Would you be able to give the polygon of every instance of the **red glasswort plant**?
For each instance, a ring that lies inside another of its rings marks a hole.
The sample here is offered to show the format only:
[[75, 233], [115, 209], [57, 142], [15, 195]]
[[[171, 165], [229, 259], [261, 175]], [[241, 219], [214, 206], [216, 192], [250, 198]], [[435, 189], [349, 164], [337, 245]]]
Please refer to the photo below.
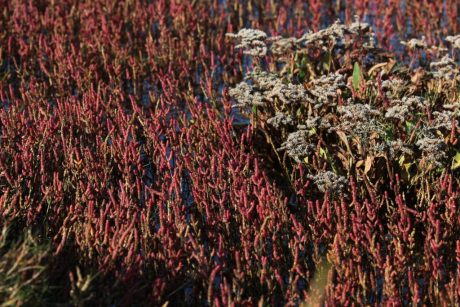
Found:
[[[350, 198], [312, 197], [313, 185], [304, 166], [294, 165], [287, 176], [257, 126], [247, 125], [233, 109], [227, 90], [241, 80], [253, 63], [224, 36], [245, 27], [260, 28], [272, 35], [302, 35], [307, 29], [318, 30], [340, 17], [348, 22], [358, 13], [375, 26], [378, 40], [387, 48], [397, 40], [425, 34], [430, 43], [438, 42], [445, 34], [456, 34], [458, 23], [456, 1], [409, 2], [401, 9], [400, 1], [310, 1], [306, 6], [303, 1], [71, 1], [0, 1], [0, 227], [9, 230], [0, 249], [0, 296], [16, 304], [49, 304], [66, 301], [70, 304], [158, 305], [163, 303], [197, 305], [298, 305], [324, 293], [323, 301], [328, 305], [377, 304], [458, 304], [460, 261], [458, 189], [458, 173], [446, 172], [434, 179], [421, 208], [407, 202], [397, 174], [391, 177], [391, 187], [381, 198], [361, 190], [372, 183], [357, 182], [356, 177], [345, 178]], [[315, 289], [312, 280], [326, 259], [330, 265], [326, 289]], [[458, 129], [452, 128], [451, 143], [456, 142]], [[10, 269], [14, 267], [36, 267], [32, 271]], [[28, 291], [3, 292], [17, 287]], [[259, 114], [252, 114], [254, 124]], [[277, 64], [267, 58], [269, 66]]]

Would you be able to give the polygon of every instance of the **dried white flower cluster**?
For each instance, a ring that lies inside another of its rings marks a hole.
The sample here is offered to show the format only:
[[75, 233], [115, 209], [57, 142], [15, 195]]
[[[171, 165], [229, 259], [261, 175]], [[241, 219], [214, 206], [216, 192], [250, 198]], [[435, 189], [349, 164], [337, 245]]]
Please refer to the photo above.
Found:
[[255, 90], [252, 86], [245, 82], [240, 82], [236, 87], [229, 90], [229, 95], [235, 99], [239, 103], [234, 105], [234, 107], [257, 106], [264, 106], [265, 104], [263, 97], [259, 92]]
[[389, 146], [389, 151], [390, 157], [394, 159], [394, 158], [398, 157], [401, 153], [404, 154], [411, 156], [414, 152], [413, 151], [408, 144], [404, 143], [401, 139], [398, 139], [394, 141], [390, 141]]
[[275, 55], [283, 55], [290, 52], [296, 48], [296, 39], [292, 37], [286, 38], [284, 38], [280, 36], [275, 36], [277, 37], [272, 37], [267, 40], [272, 42], [272, 44], [270, 47], [271, 52]]
[[346, 35], [361, 35], [365, 33], [369, 35], [369, 47], [373, 47], [375, 40], [374, 35], [368, 23], [360, 22], [359, 17], [355, 15], [355, 21], [348, 26], [343, 24], [338, 20], [329, 27], [316, 32], [309, 31], [297, 39], [293, 37], [285, 38], [279, 36], [268, 38], [266, 33], [260, 30], [244, 28], [237, 33], [227, 33], [226, 36], [237, 40], [240, 43], [234, 47], [238, 49], [244, 49], [243, 53], [249, 55], [256, 57], [262, 57], [266, 55], [269, 50], [275, 55], [282, 55], [296, 49], [314, 45], [327, 50], [326, 46], [337, 45], [343, 45], [346, 39]]
[[276, 74], [275, 74], [263, 71], [259, 68], [256, 68], [247, 78], [248, 80], [252, 80], [256, 88], [261, 91], [267, 91], [271, 90], [278, 81], [281, 78]]
[[309, 179], [313, 180], [319, 191], [324, 193], [328, 192], [332, 196], [339, 195], [345, 191], [348, 185], [348, 181], [345, 177], [337, 175], [333, 172], [329, 171], [322, 171], [315, 175], [309, 175]]
[[460, 33], [459, 35], [451, 36], [447, 36], [445, 40], [451, 44], [452, 48], [456, 49], [460, 49]]
[[436, 62], [432, 62], [430, 63], [430, 67], [432, 70], [433, 76], [436, 78], [448, 80], [451, 80], [456, 77], [459, 73], [459, 71], [457, 63], [451, 58], [447, 55], [446, 55], [438, 61]]
[[273, 87], [267, 94], [267, 98], [272, 101], [276, 98], [280, 100], [283, 104], [287, 105], [293, 103], [297, 103], [302, 101], [306, 99], [306, 92], [303, 86], [299, 84], [285, 83], [279, 78], [275, 83]]
[[449, 104], [445, 104], [443, 105], [443, 109], [449, 110], [453, 110], [457, 112], [460, 112], [460, 102], [456, 102], [456, 103]]
[[309, 155], [315, 150], [315, 146], [309, 142], [309, 132], [306, 130], [296, 130], [298, 131], [292, 132], [288, 135], [287, 139], [281, 146], [278, 150], [286, 150], [287, 154], [292, 158], [298, 163], [301, 163], [303, 159]]
[[340, 123], [334, 127], [331, 128], [330, 131], [343, 131], [352, 137], [356, 137], [361, 141], [361, 145], [366, 149], [364, 150], [374, 153], [382, 152], [386, 148], [385, 144], [376, 141], [375, 139], [379, 138], [385, 134], [384, 128], [382, 122], [382, 115], [380, 111], [367, 104], [361, 104], [360, 103], [337, 107], [337, 111], [340, 115]]
[[404, 89], [406, 85], [405, 81], [399, 78], [393, 78], [386, 80], [382, 81], [382, 89], [386, 91], [385, 93], [389, 98], [393, 98], [398, 96], [398, 92], [399, 93]]
[[227, 33], [226, 36], [232, 38], [237, 39], [240, 43], [234, 48], [240, 49], [244, 49], [243, 53], [249, 55], [257, 57], [261, 57], [267, 55], [267, 46], [265, 41], [267, 38], [267, 34], [261, 30], [253, 29], [245, 29], [240, 30], [237, 34], [231, 33]]
[[[347, 105], [338, 107], [337, 110], [339, 114], [342, 114], [342, 119], [350, 121], [355, 125], [361, 122], [365, 122], [376, 116], [380, 116], [381, 112], [368, 104], [352, 103]], [[349, 103], [352, 101], [350, 99]]]
[[229, 91], [230, 96], [234, 98], [237, 102], [236, 107], [265, 106], [266, 102], [275, 102], [275, 99], [286, 105], [294, 103], [299, 103], [307, 100], [307, 92], [303, 86], [304, 85], [290, 83], [276, 76], [276, 75], [256, 70], [248, 78], [253, 84], [251, 85], [246, 81], [241, 82], [234, 88]]
[[402, 45], [404, 45], [408, 47], [408, 48], [412, 50], [417, 49], [426, 49], [427, 47], [426, 37], [424, 36], [423, 35], [421, 39], [412, 39], [408, 41], [400, 41]]
[[459, 128], [459, 124], [458, 119], [460, 116], [460, 111], [458, 110], [451, 111], [449, 110], [445, 110], [441, 112], [435, 111], [431, 114], [435, 117], [434, 118], [430, 126], [434, 129], [436, 130], [443, 129], [450, 130], [452, 126], [452, 123], [455, 122], [455, 126]]
[[282, 126], [286, 126], [293, 125], [294, 121], [292, 117], [290, 115], [286, 115], [282, 112], [277, 112], [275, 116], [270, 118], [267, 120], [267, 124], [268, 124], [277, 129]]
[[338, 20], [330, 26], [317, 32], [312, 32], [310, 31], [306, 33], [296, 41], [298, 45], [307, 46], [314, 45], [322, 47], [326, 47], [329, 43], [334, 45], [343, 43], [346, 37], [344, 36], [347, 34], [357, 35], [369, 32], [370, 28], [369, 24], [359, 21], [359, 17], [355, 15], [355, 20], [352, 24], [348, 26], [343, 24]]
[[307, 129], [311, 129], [320, 127], [322, 121], [321, 117], [317, 116], [309, 118], [305, 121], [305, 125], [301, 126], [302, 128], [303, 126]]
[[348, 30], [348, 28], [338, 20], [327, 28], [321, 30], [316, 32], [309, 31], [306, 33], [296, 41], [299, 44], [306, 46], [314, 44], [324, 46], [327, 42], [331, 41], [335, 43], [340, 40], [343, 39], [345, 34]]
[[321, 107], [324, 105], [335, 105], [334, 101], [338, 96], [339, 90], [346, 88], [345, 76], [339, 73], [332, 73], [325, 76], [318, 77], [320, 78], [313, 80], [309, 83], [309, 93], [314, 96], [314, 99], [310, 99], [309, 102], [313, 104], [316, 109]]
[[408, 97], [403, 97], [401, 101], [404, 104], [415, 110], [422, 110], [426, 107], [428, 106], [428, 102], [422, 97], [420, 96], [410, 96]]
[[397, 104], [387, 109], [386, 114], [385, 112], [385, 117], [391, 119], [397, 119], [401, 121], [402, 122], [406, 121], [407, 116], [409, 115], [411, 111], [410, 110], [408, 106], [403, 104]]
[[443, 165], [443, 160], [447, 159], [447, 152], [446, 154], [447, 146], [443, 140], [434, 136], [427, 136], [417, 140], [416, 144], [420, 150], [421, 150], [426, 161], [430, 162], [439, 167]]
[[370, 32], [371, 30], [370, 24], [363, 22], [360, 21], [360, 17], [357, 15], [354, 16], [354, 21], [348, 28], [350, 32], [357, 34]]
[[401, 122], [405, 122], [412, 113], [418, 110], [422, 110], [426, 105], [426, 101], [422, 97], [416, 96], [409, 97], [404, 97], [400, 100], [392, 100], [392, 106], [387, 109], [385, 116], [387, 118], [400, 120]]
[[329, 27], [317, 32], [308, 32], [299, 38], [290, 37], [286, 38], [279, 36], [269, 38], [265, 32], [255, 29], [242, 29], [237, 33], [227, 33], [226, 36], [237, 40], [239, 43], [235, 48], [242, 49], [244, 54], [256, 57], [262, 57], [266, 56], [268, 52], [278, 57], [277, 61], [286, 62], [285, 56], [297, 50], [301, 49], [305, 51], [305, 47], [318, 47], [328, 52], [331, 47], [341, 47], [349, 45], [354, 41], [357, 36], [361, 36], [367, 38], [368, 42], [364, 42], [363, 48], [374, 48], [376, 43], [375, 34], [368, 23], [361, 22], [358, 16], [355, 16], [355, 21], [349, 25], [344, 25], [338, 20]]

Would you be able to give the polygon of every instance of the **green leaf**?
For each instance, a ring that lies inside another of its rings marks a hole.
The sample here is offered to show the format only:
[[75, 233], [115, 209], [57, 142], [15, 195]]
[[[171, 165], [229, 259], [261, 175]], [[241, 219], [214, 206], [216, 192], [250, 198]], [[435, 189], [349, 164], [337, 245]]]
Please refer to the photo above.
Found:
[[308, 62], [308, 58], [306, 56], [304, 57], [303, 57], [301, 61], [301, 65], [302, 67], [306, 67], [306, 66]]
[[324, 70], [329, 72], [330, 70], [330, 65], [332, 58], [331, 59], [331, 55], [328, 51], [323, 58], [323, 68]]
[[299, 107], [296, 112], [296, 116], [299, 117], [301, 117], [303, 113], [302, 107]]
[[404, 163], [404, 167], [407, 173], [409, 173], [410, 168], [412, 165], [412, 163]]
[[257, 128], [257, 108], [254, 104], [252, 107], [252, 112], [254, 115], [254, 128]]
[[458, 168], [460, 168], [460, 152], [457, 152], [453, 160], [452, 165], [452, 170], [454, 170]]
[[323, 157], [326, 161], [327, 159], [327, 152], [328, 151], [324, 150], [321, 146], [319, 150], [320, 156], [321, 157]]
[[414, 123], [410, 122], [411, 121], [406, 121], [405, 123], [406, 133], [410, 133], [413, 127], [414, 127]]
[[304, 80], [306, 75], [306, 72], [303, 70], [301, 70], [298, 75], [298, 77], [302, 80]]
[[405, 161], [405, 157], [406, 156], [402, 155], [401, 156], [399, 159], [399, 165], [402, 166], [403, 166]]
[[352, 82], [353, 88], [357, 91], [360, 89], [360, 85], [363, 79], [364, 79], [362, 71], [357, 61], [356, 63], [355, 61], [354, 66], [352, 78]]

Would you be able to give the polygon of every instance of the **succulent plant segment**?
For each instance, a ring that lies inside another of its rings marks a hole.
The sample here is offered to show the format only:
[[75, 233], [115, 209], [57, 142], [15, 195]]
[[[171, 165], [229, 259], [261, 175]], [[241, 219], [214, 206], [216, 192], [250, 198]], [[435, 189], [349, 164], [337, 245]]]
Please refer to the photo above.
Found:
[[454, 306], [460, 304], [460, 159], [459, 22], [457, 1], [315, 1], [177, 1], [155, 0], [12, 1], [0, 0], [0, 303], [5, 306], [54, 305], [200, 306], [281, 305], [293, 306], [408, 305]]

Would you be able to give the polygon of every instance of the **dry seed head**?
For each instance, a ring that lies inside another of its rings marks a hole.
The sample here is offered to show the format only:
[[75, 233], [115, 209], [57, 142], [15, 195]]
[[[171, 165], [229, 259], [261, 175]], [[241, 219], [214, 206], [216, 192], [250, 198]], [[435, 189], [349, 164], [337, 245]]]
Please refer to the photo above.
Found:
[[445, 40], [451, 44], [454, 49], [460, 49], [460, 33], [459, 35], [451, 36], [447, 36]]
[[368, 32], [370, 30], [370, 26], [368, 23], [362, 22], [361, 23], [360, 19], [358, 15], [355, 15], [354, 17], [354, 21], [351, 25], [350, 23], [349, 29], [351, 32], [358, 33]]
[[296, 102], [296, 103], [302, 101], [306, 96], [306, 91], [302, 85], [299, 85], [290, 83], [286, 84], [280, 79], [278, 79], [271, 91], [267, 92], [267, 99], [272, 101], [277, 97], [283, 104], [287, 105]]
[[286, 126], [291, 125], [293, 124], [293, 120], [291, 116], [289, 115], [285, 115], [285, 114], [281, 112], [277, 112], [275, 116], [267, 120], [267, 124], [271, 125], [273, 127], [278, 129], [281, 126]]
[[430, 67], [435, 78], [450, 80], [454, 78], [458, 73], [458, 66], [454, 60], [452, 58], [447, 55], [446, 55], [438, 61], [436, 62], [432, 62], [430, 63]]
[[408, 41], [400, 41], [402, 45], [404, 45], [408, 47], [408, 48], [412, 50], [417, 49], [425, 49], [427, 48], [426, 37], [422, 35], [422, 39], [411, 39]]
[[385, 118], [393, 119], [397, 119], [403, 122], [405, 121], [407, 116], [411, 113], [410, 108], [406, 105], [402, 104], [398, 104], [389, 108], [388, 108], [385, 114]]
[[293, 132], [288, 135], [287, 139], [281, 146], [278, 150], [286, 150], [287, 154], [292, 158], [298, 163], [302, 162], [301, 160], [312, 153], [315, 149], [314, 145], [308, 142], [309, 132], [306, 130], [298, 130]]
[[325, 105], [335, 105], [334, 101], [338, 96], [339, 90], [346, 87], [345, 78], [342, 74], [338, 73], [333, 73], [328, 75], [322, 76], [317, 79], [310, 81], [308, 89], [309, 93], [314, 96], [313, 102], [315, 109], [317, 109]]
[[242, 82], [238, 84], [237, 83], [236, 87], [229, 90], [229, 95], [234, 98], [238, 102], [233, 107], [245, 107], [260, 106], [264, 106], [265, 103], [261, 94], [253, 89], [253, 87], [245, 82]]
[[441, 112], [435, 111], [431, 114], [435, 117], [434, 118], [431, 124], [431, 127], [435, 129], [439, 129], [443, 128], [449, 130], [450, 130], [452, 126], [452, 122], [455, 122], [456, 127], [458, 127], [458, 119], [460, 115], [460, 110], [450, 111], [445, 110]]
[[327, 192], [331, 195], [338, 195], [344, 192], [348, 185], [348, 181], [345, 177], [337, 175], [333, 172], [329, 171], [320, 171], [319, 173], [313, 176], [309, 174], [309, 178], [314, 182], [317, 187], [319, 191], [324, 193]]
[[260, 30], [254, 29], [245, 29], [240, 30], [237, 34], [231, 33], [227, 33], [226, 36], [232, 38], [237, 39], [240, 43], [234, 47], [240, 49], [244, 49], [243, 53], [249, 55], [257, 57], [260, 56], [265, 56], [267, 53], [267, 47], [265, 41], [267, 37], [266, 33]]
[[423, 153], [424, 157], [438, 167], [443, 165], [443, 161], [447, 156], [446, 149], [447, 151], [447, 146], [442, 139], [434, 137], [424, 137], [415, 143]]
[[270, 47], [271, 52], [275, 55], [282, 55], [291, 52], [296, 46], [296, 39], [292, 37], [287, 38], [279, 37], [281, 36], [278, 36], [274, 37], [267, 39], [272, 42], [271, 46]]

